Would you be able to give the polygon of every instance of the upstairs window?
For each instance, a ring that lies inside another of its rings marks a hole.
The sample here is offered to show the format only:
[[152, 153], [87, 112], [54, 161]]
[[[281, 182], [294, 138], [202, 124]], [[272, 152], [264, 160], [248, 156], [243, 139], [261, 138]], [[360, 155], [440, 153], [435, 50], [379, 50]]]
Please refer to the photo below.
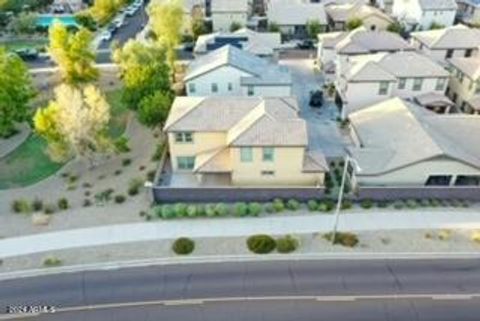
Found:
[[217, 93], [218, 91], [218, 87], [217, 83], [212, 83], [211, 86], [211, 92], [213, 93]]
[[179, 132], [175, 133], [175, 142], [180, 143], [192, 143], [193, 141], [193, 133], [189, 132]]
[[413, 87], [413, 91], [420, 91], [422, 90], [423, 80], [422, 78], [418, 78], [414, 79]]
[[252, 162], [253, 160], [253, 151], [251, 147], [241, 147], [240, 150], [240, 156], [241, 162]]
[[379, 85], [379, 89], [378, 94], [381, 95], [386, 95], [388, 94], [389, 84], [389, 83], [385, 81], [381, 81]]
[[446, 78], [441, 78], [437, 79], [436, 87], [436, 91], [443, 91], [445, 87], [446, 83]]
[[266, 162], [273, 162], [274, 160], [274, 148], [272, 147], [264, 147], [263, 150], [263, 161]]

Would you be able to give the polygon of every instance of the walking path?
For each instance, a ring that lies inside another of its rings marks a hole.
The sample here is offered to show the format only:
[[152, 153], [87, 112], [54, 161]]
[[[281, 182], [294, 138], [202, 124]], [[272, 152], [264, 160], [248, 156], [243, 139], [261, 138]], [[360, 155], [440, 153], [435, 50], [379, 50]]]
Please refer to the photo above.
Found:
[[[152, 223], [141, 223], [106, 226], [71, 230], [4, 239], [0, 241], [0, 258], [31, 254], [41, 252], [86, 247], [146, 241], [175, 239], [184, 236], [194, 238], [217, 237], [241, 237], [261, 233], [276, 235], [293, 234], [307, 234], [331, 231], [334, 215], [306, 215], [304, 216], [248, 218], [210, 219], [167, 221]], [[386, 212], [355, 212], [341, 215], [339, 223], [339, 230], [346, 231], [391, 230], [416, 229], [480, 229], [480, 212], [464, 210], [437, 212], [423, 210], [421, 212], [409, 211], [392, 213]]]
[[31, 131], [29, 126], [25, 123], [24, 123], [17, 126], [20, 132], [11, 137], [7, 139], [1, 139], [0, 137], [0, 158], [2, 158], [6, 156], [12, 152], [18, 147], [27, 139], [30, 134]]

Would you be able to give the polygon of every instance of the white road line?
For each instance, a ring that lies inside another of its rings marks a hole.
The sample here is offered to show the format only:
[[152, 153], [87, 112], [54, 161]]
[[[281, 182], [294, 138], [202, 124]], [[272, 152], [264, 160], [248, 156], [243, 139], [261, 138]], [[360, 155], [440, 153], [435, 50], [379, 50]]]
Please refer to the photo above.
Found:
[[[179, 300], [164, 300], [146, 301], [119, 303], [102, 304], [63, 308], [56, 308], [56, 313], [62, 313], [108, 309], [134, 307], [153, 306], [159, 305], [170, 306], [180, 306], [199, 305], [211, 303], [240, 302], [277, 301], [306, 301], [310, 300], [320, 302], [354, 302], [358, 300], [380, 300], [419, 299], [442, 300], [465, 300], [480, 299], [480, 293], [472, 293], [470, 294], [402, 294], [380, 295], [346, 295], [324, 296], [274, 296], [252, 297], [232, 297], [206, 298]], [[38, 314], [17, 314], [15, 315], [6, 315], [0, 316], [0, 320], [13, 320], [21, 318], [28, 318], [38, 316]]]

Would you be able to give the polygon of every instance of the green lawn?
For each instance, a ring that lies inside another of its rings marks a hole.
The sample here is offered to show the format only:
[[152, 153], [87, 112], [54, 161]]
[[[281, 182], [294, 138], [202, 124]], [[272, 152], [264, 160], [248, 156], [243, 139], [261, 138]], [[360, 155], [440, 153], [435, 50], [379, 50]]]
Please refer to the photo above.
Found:
[[44, 38], [42, 39], [20, 40], [14, 40], [0, 41], [0, 46], [4, 46], [7, 50], [11, 51], [24, 48], [29, 49], [39, 49], [46, 46], [48, 43], [48, 38]]
[[[44, 139], [34, 134], [32, 134], [29, 138], [14, 151], [4, 158], [0, 159], [0, 189], [4, 189], [22, 187], [30, 185], [40, 181], [56, 173], [64, 164], [52, 162], [45, 152], [47, 145]], [[109, 134], [114, 138], [118, 138], [124, 133], [128, 118], [128, 109], [120, 102], [121, 91], [112, 91], [107, 93], [107, 98], [112, 108], [112, 118], [109, 125]]]
[[27, 138], [25, 142], [9, 155], [0, 160], [0, 189], [4, 189], [27, 186], [42, 180], [57, 172], [64, 164], [52, 162], [45, 151], [47, 145], [44, 139], [34, 134]]

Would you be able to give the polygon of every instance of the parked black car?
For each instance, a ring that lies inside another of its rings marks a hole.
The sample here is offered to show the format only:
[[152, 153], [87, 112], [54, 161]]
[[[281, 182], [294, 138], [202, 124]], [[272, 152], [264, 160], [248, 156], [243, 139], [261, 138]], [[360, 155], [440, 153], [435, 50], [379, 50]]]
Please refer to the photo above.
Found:
[[15, 52], [21, 59], [25, 61], [29, 61], [37, 59], [39, 55], [38, 51], [34, 49], [29, 49], [25, 48], [23, 49], [19, 49], [15, 50]]
[[303, 40], [303, 41], [297, 44], [297, 48], [300, 49], [306, 50], [310, 50], [315, 48], [314, 42], [311, 40]]
[[315, 91], [310, 92], [310, 101], [309, 103], [311, 107], [321, 107], [323, 104], [324, 99], [323, 98], [323, 92], [319, 90]]

